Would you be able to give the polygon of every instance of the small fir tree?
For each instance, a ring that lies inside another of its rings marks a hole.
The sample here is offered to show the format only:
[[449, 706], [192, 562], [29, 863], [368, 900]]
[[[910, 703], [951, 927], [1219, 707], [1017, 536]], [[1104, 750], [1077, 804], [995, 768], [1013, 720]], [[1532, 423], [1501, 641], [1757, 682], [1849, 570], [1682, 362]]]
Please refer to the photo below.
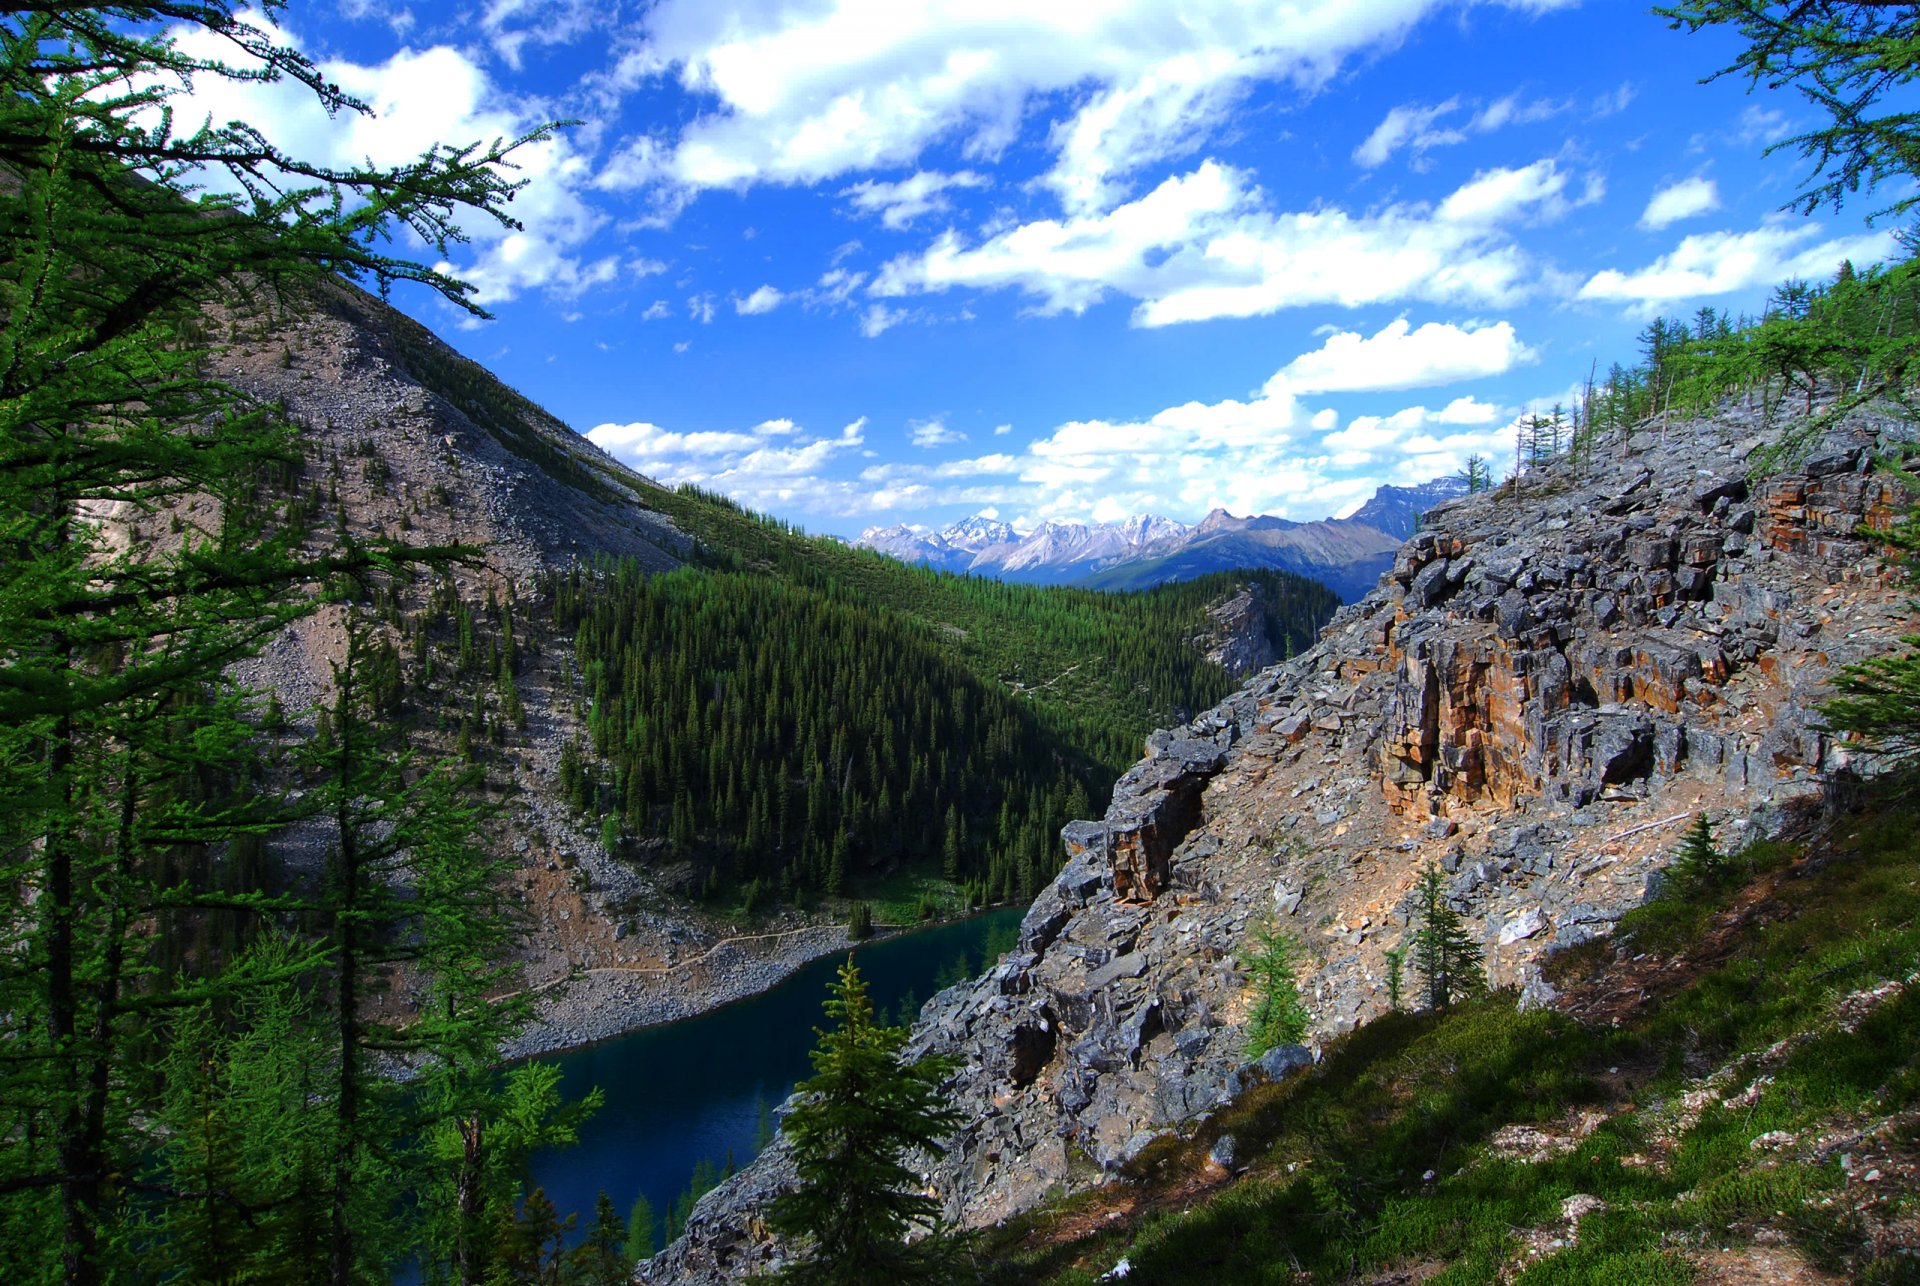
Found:
[[1241, 962], [1248, 971], [1255, 998], [1250, 1012], [1245, 1054], [1254, 1059], [1280, 1045], [1297, 1043], [1307, 1030], [1311, 1016], [1302, 1001], [1294, 972], [1298, 943], [1290, 936], [1268, 927], [1256, 930]]
[[1413, 965], [1426, 984], [1427, 1006], [1437, 1010], [1486, 990], [1482, 950], [1465, 929], [1463, 918], [1448, 904], [1441, 870], [1436, 866], [1428, 866], [1415, 889], [1416, 908], [1419, 924], [1412, 942]]
[[624, 1244], [627, 1261], [630, 1268], [651, 1257], [654, 1253], [656, 1220], [652, 1204], [645, 1193], [637, 1194], [627, 1216], [626, 1236]]
[[1404, 969], [1408, 946], [1404, 944], [1384, 951], [1389, 1004], [1390, 1010], [1397, 1011], [1403, 1007], [1404, 977]]
[[1720, 882], [1728, 872], [1728, 859], [1716, 845], [1711, 821], [1704, 812], [1697, 815], [1685, 835], [1671, 865], [1671, 874], [1675, 884], [1686, 890], [1704, 889]]
[[778, 1233], [804, 1239], [808, 1252], [782, 1275], [782, 1281], [840, 1286], [943, 1280], [938, 1251], [931, 1238], [909, 1245], [905, 1235], [937, 1217], [938, 1205], [903, 1159], [918, 1149], [936, 1153], [963, 1119], [942, 1093], [941, 1081], [951, 1067], [947, 1059], [925, 1058], [908, 1064], [901, 1056], [907, 1032], [878, 1024], [865, 984], [850, 957], [824, 1006], [836, 1028], [819, 1032], [820, 1046], [811, 1054], [816, 1074], [800, 1086], [801, 1100], [783, 1121], [783, 1134], [790, 1140], [799, 1186], [773, 1202], [768, 1220]]
[[605, 1189], [598, 1193], [594, 1220], [585, 1242], [574, 1252], [575, 1280], [587, 1286], [622, 1286], [628, 1279], [632, 1261], [624, 1252], [625, 1230]]

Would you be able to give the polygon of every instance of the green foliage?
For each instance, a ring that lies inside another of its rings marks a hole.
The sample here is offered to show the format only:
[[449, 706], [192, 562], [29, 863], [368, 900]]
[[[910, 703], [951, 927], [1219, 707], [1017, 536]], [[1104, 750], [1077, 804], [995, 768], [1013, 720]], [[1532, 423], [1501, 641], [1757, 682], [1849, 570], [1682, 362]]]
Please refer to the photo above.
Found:
[[[1814, 165], [1812, 175], [1786, 207], [1809, 214], [1825, 204], [1837, 210], [1848, 195], [1920, 177], [1920, 155], [1914, 148], [1920, 113], [1888, 107], [1889, 97], [1906, 108], [1906, 90], [1920, 74], [1920, 16], [1911, 7], [1864, 0], [1829, 0], [1761, 3], [1756, 0], [1685, 0], [1653, 10], [1676, 28], [1694, 32], [1711, 27], [1732, 27], [1746, 43], [1734, 62], [1713, 77], [1732, 75], [1748, 80], [1750, 90], [1792, 88], [1827, 117], [1827, 125], [1770, 145], [1766, 153], [1792, 148]], [[1877, 214], [1904, 214], [1920, 199], [1909, 192]]]
[[1469, 456], [1466, 464], [1459, 475], [1470, 495], [1490, 489], [1492, 484], [1490, 468], [1484, 457], [1476, 454]]
[[1437, 865], [1425, 868], [1414, 891], [1416, 923], [1410, 945], [1414, 968], [1424, 981], [1426, 1005], [1433, 1009], [1445, 1009], [1457, 1001], [1483, 993], [1486, 989], [1482, 949], [1466, 930], [1463, 916], [1448, 903], [1443, 875]]
[[[0, 786], [0, 882], [12, 891], [0, 921], [0, 1259], [18, 1279], [93, 1283], [154, 1269], [203, 1280], [237, 1280], [271, 1263], [338, 1280], [384, 1271], [414, 1229], [386, 1205], [421, 1121], [402, 1121], [364, 1074], [367, 1052], [350, 1020], [370, 980], [342, 976], [364, 903], [303, 905], [270, 868], [265, 837], [294, 816], [260, 787], [273, 767], [254, 733], [262, 702], [230, 685], [230, 666], [319, 602], [308, 586], [365, 590], [368, 578], [457, 553], [313, 534], [318, 487], [304, 488], [296, 426], [208, 375], [212, 315], [264, 334], [285, 306], [340, 292], [334, 273], [381, 287], [413, 280], [466, 307], [469, 288], [423, 265], [381, 252], [398, 232], [443, 254], [466, 218], [505, 218], [513, 152], [548, 131], [483, 147], [437, 147], [410, 165], [327, 168], [278, 151], [246, 124], [210, 121], [179, 134], [168, 103], [192, 81], [292, 81], [330, 112], [366, 112], [247, 10], [211, 3], [15, 8], [0, 16], [0, 240]], [[379, 927], [412, 935], [427, 979], [448, 980], [469, 948], [461, 910], [435, 902], [466, 879], [430, 835], [415, 829], [417, 905]], [[429, 1061], [462, 1057], [482, 1005], [448, 982], [437, 1014], [403, 1042]], [[362, 694], [384, 718], [394, 694], [382, 652], [365, 653]], [[100, 512], [167, 523], [172, 538], [115, 540]], [[387, 802], [454, 791], [446, 776], [428, 773], [385, 794]], [[312, 748], [323, 756], [354, 744], [330, 714]], [[233, 49], [238, 66], [192, 54], [204, 47]]]
[[848, 936], [856, 940], [862, 940], [872, 935], [874, 924], [871, 904], [860, 900], [852, 905], [849, 912], [848, 927]]
[[637, 1194], [628, 1213], [624, 1245], [629, 1268], [651, 1257], [655, 1250], [656, 1217], [652, 1205], [644, 1193]]
[[1697, 815], [1685, 834], [1669, 868], [1670, 877], [1679, 886], [1690, 889], [1710, 888], [1724, 881], [1730, 872], [1731, 866], [1729, 859], [1716, 845], [1711, 821], [1704, 812]]
[[575, 1254], [575, 1280], [586, 1286], [626, 1286], [634, 1259], [625, 1251], [625, 1227], [621, 1222], [608, 1195], [603, 1189], [597, 1196], [594, 1222], [585, 1241]]
[[811, 1055], [816, 1074], [799, 1086], [800, 1102], [783, 1120], [783, 1134], [790, 1142], [799, 1185], [772, 1203], [768, 1222], [783, 1235], [803, 1239], [806, 1254], [781, 1276], [783, 1281], [853, 1286], [871, 1282], [943, 1281], [936, 1237], [909, 1245], [903, 1240], [910, 1229], [930, 1223], [938, 1213], [938, 1201], [922, 1192], [916, 1175], [904, 1162], [909, 1153], [922, 1150], [938, 1153], [962, 1119], [940, 1090], [950, 1066], [941, 1059], [902, 1062], [905, 1030], [878, 1025], [864, 984], [850, 957], [824, 1006], [835, 1028], [820, 1031], [820, 1045]]
[[1242, 966], [1247, 970], [1253, 994], [1244, 1053], [1253, 1059], [1280, 1045], [1297, 1043], [1306, 1033], [1311, 1017], [1301, 998], [1296, 976], [1299, 943], [1292, 937], [1268, 926], [1254, 930], [1251, 943], [1242, 954]]
[[1388, 990], [1389, 1010], [1398, 1011], [1403, 1008], [1404, 974], [1408, 946], [1404, 943], [1395, 947], [1386, 949], [1383, 953], [1386, 969], [1386, 983]]
[[[720, 531], [760, 557], [648, 577], [630, 562], [579, 566], [549, 582], [555, 628], [574, 639], [591, 745], [562, 748], [562, 785], [583, 810], [620, 815], [628, 833], [664, 835], [678, 855], [696, 862], [700, 887], [733, 891], [756, 879], [783, 898], [857, 892], [899, 867], [930, 867], [997, 900], [1030, 899], [1058, 867], [1058, 828], [1103, 806], [1104, 784], [1135, 759], [1147, 730], [1223, 697], [1231, 682], [1189, 642], [1226, 580], [1122, 596], [1024, 587], [946, 576], [777, 530], [705, 497], [681, 497], [675, 520], [725, 519]], [[1267, 597], [1294, 612], [1288, 638], [1303, 642], [1321, 618], [1323, 591], [1287, 598], [1289, 583], [1275, 582]]]
[[[1619, 1026], [1585, 1026], [1550, 1010], [1517, 1011], [1510, 996], [1494, 995], [1439, 1011], [1388, 1014], [1331, 1043], [1317, 1068], [1285, 1083], [1252, 1090], [1163, 1157], [1164, 1170], [1134, 1175], [1136, 1208], [1166, 1213], [1120, 1220], [1089, 1220], [1069, 1204], [975, 1239], [992, 1284], [1083, 1283], [1124, 1255], [1139, 1279], [1161, 1283], [1388, 1280], [1418, 1264], [1443, 1282], [1485, 1282], [1514, 1271], [1523, 1283], [1678, 1283], [1694, 1279], [1687, 1248], [1785, 1241], [1838, 1280], [1905, 1281], [1904, 1257], [1853, 1216], [1834, 1162], [1752, 1146], [1756, 1137], [1780, 1130], [1807, 1140], [1852, 1134], [1863, 1122], [1920, 1108], [1920, 993], [1900, 984], [1920, 960], [1920, 818], [1903, 809], [1837, 829], [1767, 910], [1730, 926], [1712, 922], [1731, 902], [1725, 889], [1673, 895], [1706, 913], [1670, 943], [1676, 981]], [[1600, 1107], [1609, 1117], [1570, 1151], [1529, 1164], [1487, 1146], [1497, 1128], [1514, 1123], [1557, 1130], [1574, 1112]], [[1632, 945], [1597, 942], [1557, 957], [1555, 982], [1606, 993], [1614, 960], [1648, 949], [1636, 931]], [[1196, 1203], [1185, 1185], [1214, 1138], [1230, 1132], [1254, 1168], [1248, 1177]], [[1529, 1260], [1516, 1231], [1556, 1224], [1563, 1200], [1582, 1192], [1608, 1205], [1581, 1221], [1577, 1244]], [[1711, 1104], [1695, 1123], [1676, 1122], [1677, 1103], [1707, 1070], [1727, 1067], [1726, 1093], [1752, 1081], [1753, 1098]], [[1879, 1007], [1837, 1023], [1840, 998], [1878, 993]], [[1783, 855], [1765, 853], [1753, 865], [1764, 871]], [[1643, 1163], [1666, 1146], [1664, 1165]]]

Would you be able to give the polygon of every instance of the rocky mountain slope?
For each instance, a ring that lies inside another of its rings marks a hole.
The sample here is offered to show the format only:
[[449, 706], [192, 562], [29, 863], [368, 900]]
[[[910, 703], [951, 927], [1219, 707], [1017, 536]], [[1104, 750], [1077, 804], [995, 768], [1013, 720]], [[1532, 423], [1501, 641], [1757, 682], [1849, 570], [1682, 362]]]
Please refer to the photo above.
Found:
[[[465, 544], [481, 550], [477, 561], [452, 571], [453, 592], [476, 610], [490, 596], [518, 604], [524, 666], [517, 679], [527, 724], [491, 753], [489, 776], [505, 803], [493, 829], [497, 842], [520, 859], [513, 889], [530, 920], [525, 980], [543, 996], [541, 1016], [512, 1052], [523, 1053], [607, 1035], [647, 1022], [683, 1017], [771, 985], [794, 963], [846, 943], [843, 932], [783, 918], [752, 935], [681, 902], [668, 911], [645, 876], [612, 856], [562, 800], [557, 778], [561, 748], [579, 733], [570, 650], [565, 640], [544, 639], [536, 615], [540, 574], [601, 553], [632, 558], [645, 568], [671, 570], [691, 554], [695, 541], [662, 513], [664, 493], [650, 480], [633, 473], [409, 319], [350, 287], [323, 287], [317, 299], [259, 316], [220, 318], [228, 337], [216, 374], [256, 397], [281, 404], [300, 431], [319, 539], [392, 537], [420, 545]], [[299, 725], [331, 690], [331, 668], [345, 656], [347, 607], [335, 602], [294, 623], [239, 669], [241, 679], [274, 695]], [[325, 846], [294, 832], [275, 838], [275, 855], [293, 874], [319, 867]], [[490, 697], [487, 677], [449, 675], [436, 683], [439, 698], [458, 709]], [[430, 616], [431, 577], [402, 594], [401, 612]]]
[[1193, 526], [1149, 514], [1111, 523], [1047, 522], [1023, 536], [1004, 523], [975, 516], [935, 532], [900, 524], [866, 529], [853, 543], [908, 562], [920, 562], [944, 570], [1029, 582], [1072, 584], [1104, 589], [1134, 589], [1241, 568], [1272, 568], [1320, 580], [1350, 602], [1369, 589], [1424, 510], [1463, 493], [1464, 483], [1450, 477], [1411, 487], [1381, 486], [1363, 508], [1348, 518], [1299, 523], [1270, 516], [1238, 517], [1218, 508]]
[[[1312, 651], [1264, 672], [1213, 711], [1149, 739], [1146, 757], [1120, 781], [1106, 816], [1066, 828], [1067, 866], [1026, 915], [1018, 948], [981, 979], [943, 992], [924, 1008], [911, 1047], [960, 1059], [951, 1093], [969, 1121], [926, 1178], [953, 1223], [991, 1225], [1057, 1194], [1104, 1182], [1158, 1135], [1219, 1107], [1256, 1080], [1286, 1074], [1292, 1050], [1250, 1066], [1242, 1056], [1249, 991], [1238, 961], [1252, 927], [1271, 924], [1298, 937], [1309, 957], [1302, 984], [1320, 1037], [1345, 1031], [1386, 1011], [1384, 951], [1404, 938], [1415, 878], [1435, 863], [1484, 950], [1493, 983], [1521, 989], [1526, 1005], [1554, 1003], [1538, 967], [1547, 951], [1595, 938], [1658, 887], [1681, 830], [1704, 811], [1731, 842], [1773, 830], [1849, 761], [1823, 731], [1815, 709], [1835, 668], [1887, 648], [1913, 620], [1906, 590], [1883, 565], [1876, 537], [1906, 497], [1870, 463], [1899, 430], [1863, 419], [1826, 434], [1796, 467], [1751, 481], [1749, 466], [1773, 435], [1747, 415], [1735, 414], [1601, 443], [1585, 460], [1557, 459], [1497, 491], [1445, 503], [1399, 551], [1379, 587], [1336, 617]], [[754, 1214], [788, 1178], [779, 1145], [699, 1206], [683, 1239], [645, 1267], [644, 1281], [731, 1280], [775, 1256]]]

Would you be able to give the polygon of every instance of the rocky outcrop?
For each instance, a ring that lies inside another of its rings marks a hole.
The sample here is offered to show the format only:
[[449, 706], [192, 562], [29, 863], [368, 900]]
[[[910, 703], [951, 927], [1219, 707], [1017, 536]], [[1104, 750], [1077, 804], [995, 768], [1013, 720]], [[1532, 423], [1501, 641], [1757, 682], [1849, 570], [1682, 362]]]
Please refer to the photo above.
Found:
[[1262, 589], [1250, 582], [1207, 610], [1208, 626], [1193, 642], [1209, 661], [1219, 665], [1231, 676], [1238, 678], [1271, 664], [1277, 657], [1274, 641], [1268, 629]]
[[[1214, 710], [1148, 741], [1147, 757], [1119, 781], [1107, 816], [1065, 828], [1066, 866], [1028, 912], [1017, 947], [982, 978], [941, 993], [924, 1008], [911, 1047], [961, 1060], [950, 1094], [969, 1122], [925, 1175], [952, 1222], [982, 1226], [1110, 1176], [1158, 1133], [1194, 1121], [1274, 1069], [1244, 1060], [1248, 990], [1240, 958], [1253, 928], [1272, 923], [1299, 939], [1307, 960], [1301, 978], [1319, 1036], [1341, 1032], [1386, 1009], [1383, 952], [1404, 938], [1418, 873], [1437, 864], [1498, 985], [1521, 987], [1526, 1004], [1551, 998], [1535, 967], [1544, 951], [1610, 932], [1614, 920], [1653, 891], [1686, 823], [1704, 810], [1731, 843], [1769, 830], [1848, 760], [1815, 713], [1835, 669], [1888, 647], [1912, 622], [1906, 591], [1878, 557], [1900, 493], [1869, 466], [1894, 429], [1864, 422], [1831, 435], [1796, 468], [1755, 483], [1746, 466], [1767, 435], [1738, 417], [1601, 445], [1587, 461], [1558, 460], [1511, 486], [1441, 505], [1369, 596], [1339, 613], [1312, 651], [1262, 673]], [[755, 1167], [701, 1204], [684, 1239], [655, 1262], [649, 1280], [721, 1281], [773, 1252], [744, 1229], [766, 1187]]]

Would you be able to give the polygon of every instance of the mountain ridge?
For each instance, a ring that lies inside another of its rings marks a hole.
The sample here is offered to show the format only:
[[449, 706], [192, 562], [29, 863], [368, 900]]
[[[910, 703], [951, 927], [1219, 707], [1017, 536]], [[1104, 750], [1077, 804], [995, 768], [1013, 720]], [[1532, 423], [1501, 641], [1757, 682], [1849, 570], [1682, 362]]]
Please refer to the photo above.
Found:
[[903, 523], [866, 529], [850, 543], [905, 561], [923, 563], [943, 570], [1029, 582], [1123, 591], [1240, 568], [1275, 568], [1321, 581], [1349, 602], [1369, 590], [1390, 561], [1391, 550], [1414, 529], [1422, 512], [1466, 493], [1458, 478], [1441, 478], [1413, 486], [1383, 485], [1350, 517], [1302, 522], [1266, 515], [1237, 516], [1217, 507], [1194, 524], [1142, 513], [1112, 523], [1051, 519], [1022, 535], [1005, 523], [978, 514], [936, 531]]

